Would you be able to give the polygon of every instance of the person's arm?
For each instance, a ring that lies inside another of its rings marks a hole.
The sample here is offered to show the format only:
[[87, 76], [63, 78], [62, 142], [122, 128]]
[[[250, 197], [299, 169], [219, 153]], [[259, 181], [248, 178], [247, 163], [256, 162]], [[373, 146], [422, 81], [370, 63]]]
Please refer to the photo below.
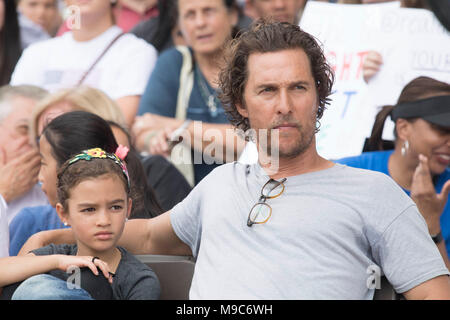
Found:
[[0, 259], [0, 287], [24, 280], [34, 275], [45, 273], [52, 270], [58, 269], [66, 271], [69, 266], [88, 267], [91, 269], [94, 274], [98, 275], [99, 273], [96, 266], [100, 267], [105, 277], [110, 279], [108, 268], [106, 263], [98, 259], [95, 260], [95, 265], [92, 261], [93, 257], [87, 256], [50, 255], [37, 256], [32, 253], [26, 254], [28, 255], [17, 257], [8, 257]]
[[439, 276], [429, 280], [411, 289], [403, 294], [407, 300], [450, 300], [450, 281], [448, 276], [444, 275], [443, 276]]
[[19, 251], [18, 256], [23, 256], [27, 255], [30, 251], [46, 246], [52, 243], [57, 244], [72, 244], [76, 242], [73, 233], [71, 229], [58, 229], [54, 230], [42, 231], [32, 235], [26, 242]]
[[[118, 244], [134, 254], [157, 254], [180, 255], [192, 255], [190, 248], [177, 237], [170, 223], [170, 211], [151, 219], [133, 219], [126, 222], [123, 233], [119, 240]], [[58, 244], [66, 243], [70, 244], [75, 242], [72, 229], [59, 229], [39, 232], [30, 237], [17, 255], [21, 256], [25, 255], [32, 250], [45, 246], [51, 243]]]
[[[208, 155], [220, 161], [229, 162], [237, 160], [244, 149], [246, 142], [240, 137], [236, 133], [233, 127], [229, 124], [221, 124], [192, 121], [185, 132], [188, 136], [188, 139], [183, 139], [183, 143], [196, 152], [203, 152], [207, 151]], [[172, 133], [183, 124], [184, 120], [176, 119], [153, 114], [146, 114], [140, 117], [133, 128], [133, 132], [136, 137], [136, 145], [141, 151], [145, 151], [151, 154], [158, 154], [167, 156], [170, 152], [169, 147], [169, 140]]]
[[173, 230], [170, 220], [170, 211], [151, 219], [135, 219], [127, 221], [122, 235], [119, 240], [118, 245], [123, 247], [134, 254], [150, 254], [173, 255], [192, 255], [190, 247], [180, 240]]

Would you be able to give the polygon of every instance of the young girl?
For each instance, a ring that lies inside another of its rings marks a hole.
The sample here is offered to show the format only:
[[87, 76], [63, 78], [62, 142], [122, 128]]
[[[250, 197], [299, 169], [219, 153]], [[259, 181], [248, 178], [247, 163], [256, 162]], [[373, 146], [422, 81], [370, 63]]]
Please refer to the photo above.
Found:
[[[62, 228], [64, 227], [56, 212], [57, 194], [56, 188], [57, 180], [56, 173], [65, 161], [81, 151], [95, 147], [99, 147], [110, 153], [114, 153], [118, 146], [114, 135], [108, 123], [100, 117], [92, 113], [81, 111], [74, 111], [59, 116], [52, 120], [45, 128], [40, 137], [39, 144], [39, 149], [41, 157], [41, 164], [39, 179], [42, 184], [42, 188], [48, 199], [50, 205], [29, 208], [25, 208], [18, 213], [9, 226], [10, 240], [9, 252], [11, 256], [16, 255], [28, 238], [39, 231]], [[139, 177], [144, 176], [142, 165], [136, 153], [129, 152], [125, 160], [129, 169], [131, 180], [131, 196], [134, 204], [130, 218], [148, 218], [155, 216], [161, 212], [155, 196], [152, 189], [142, 184], [147, 182]], [[143, 195], [145, 189], [147, 193]]]
[[[124, 249], [116, 246], [132, 207], [132, 201], [130, 195], [130, 181], [125, 163], [115, 154], [108, 153], [99, 148], [84, 151], [65, 162], [58, 172], [58, 201], [56, 209], [61, 220], [66, 225], [71, 226], [76, 240], [76, 245], [51, 245], [33, 251], [25, 256], [0, 259], [0, 287], [25, 280], [14, 292], [13, 299], [88, 299], [92, 297], [87, 286], [95, 289], [97, 281], [101, 287], [103, 279], [99, 277], [92, 277], [93, 283], [87, 284], [83, 289], [83, 277], [88, 277], [85, 272], [80, 274], [81, 289], [76, 288], [76, 282], [71, 285], [64, 285], [72, 275], [63, 273], [70, 267], [88, 267], [95, 275], [99, 275], [98, 267], [103, 275], [111, 283], [113, 299], [158, 299], [160, 291], [159, 282], [153, 271]], [[127, 151], [119, 148], [118, 153], [123, 159]], [[76, 279], [76, 274], [71, 278]], [[104, 297], [104, 292], [99, 296]]]

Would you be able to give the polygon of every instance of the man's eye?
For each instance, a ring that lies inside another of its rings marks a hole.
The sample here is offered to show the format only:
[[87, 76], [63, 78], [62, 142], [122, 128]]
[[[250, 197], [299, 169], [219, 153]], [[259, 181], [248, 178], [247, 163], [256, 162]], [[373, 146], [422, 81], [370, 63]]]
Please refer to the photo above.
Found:
[[274, 88], [272, 87], [265, 87], [267, 88], [263, 88], [261, 91], [261, 93], [272, 92], [274, 91]]
[[80, 211], [82, 212], [94, 212], [95, 210], [95, 208], [94, 208], [90, 207], [92, 208], [85, 208]]
[[123, 209], [123, 207], [119, 205], [114, 205], [113, 207], [112, 205], [112, 210], [118, 211]]

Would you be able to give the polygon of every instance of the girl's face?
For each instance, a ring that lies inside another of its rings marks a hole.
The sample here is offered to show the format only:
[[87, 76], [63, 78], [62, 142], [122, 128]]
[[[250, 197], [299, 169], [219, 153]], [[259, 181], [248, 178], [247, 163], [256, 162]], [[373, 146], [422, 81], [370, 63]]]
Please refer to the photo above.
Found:
[[179, 23], [180, 29], [189, 46], [197, 53], [204, 54], [209, 54], [214, 53], [221, 49], [227, 38], [230, 37], [233, 26], [237, 24], [238, 16], [236, 10], [231, 10], [226, 7], [223, 0], [178, 0], [179, 16]]
[[418, 119], [408, 124], [410, 127], [408, 133], [407, 139], [409, 143], [409, 147], [408, 152], [409, 156], [413, 157], [418, 159], [418, 155], [421, 154], [425, 155], [428, 159], [429, 167], [432, 174], [437, 175], [442, 173], [447, 168], [450, 163], [450, 130], [448, 129], [440, 128], [422, 119]]
[[46, 195], [50, 204], [55, 208], [57, 201], [57, 176], [58, 164], [56, 160], [51, 153], [52, 149], [45, 136], [43, 134], [39, 142], [39, 147], [41, 159], [41, 165], [38, 177], [38, 179], [42, 184], [42, 189]]
[[114, 248], [122, 233], [126, 219], [129, 215], [131, 211], [131, 200], [127, 195], [124, 184], [120, 178], [113, 174], [107, 174], [99, 177], [84, 180], [72, 188], [69, 193], [69, 198], [67, 202], [67, 211], [66, 213], [59, 202], [56, 207], [62, 221], [67, 222], [72, 228], [77, 240], [78, 246], [78, 250], [84, 254], [90, 254], [99, 253]]

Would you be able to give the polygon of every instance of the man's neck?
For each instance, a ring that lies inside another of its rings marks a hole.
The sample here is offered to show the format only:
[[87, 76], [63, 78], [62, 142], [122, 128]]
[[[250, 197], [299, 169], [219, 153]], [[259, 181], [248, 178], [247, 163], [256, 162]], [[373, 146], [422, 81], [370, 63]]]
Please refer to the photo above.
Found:
[[270, 162], [259, 152], [259, 163], [261, 166], [270, 177], [276, 180], [283, 178], [327, 169], [333, 167], [334, 163], [320, 156], [317, 152], [314, 140], [308, 149], [294, 157], [281, 157], [277, 160]]

